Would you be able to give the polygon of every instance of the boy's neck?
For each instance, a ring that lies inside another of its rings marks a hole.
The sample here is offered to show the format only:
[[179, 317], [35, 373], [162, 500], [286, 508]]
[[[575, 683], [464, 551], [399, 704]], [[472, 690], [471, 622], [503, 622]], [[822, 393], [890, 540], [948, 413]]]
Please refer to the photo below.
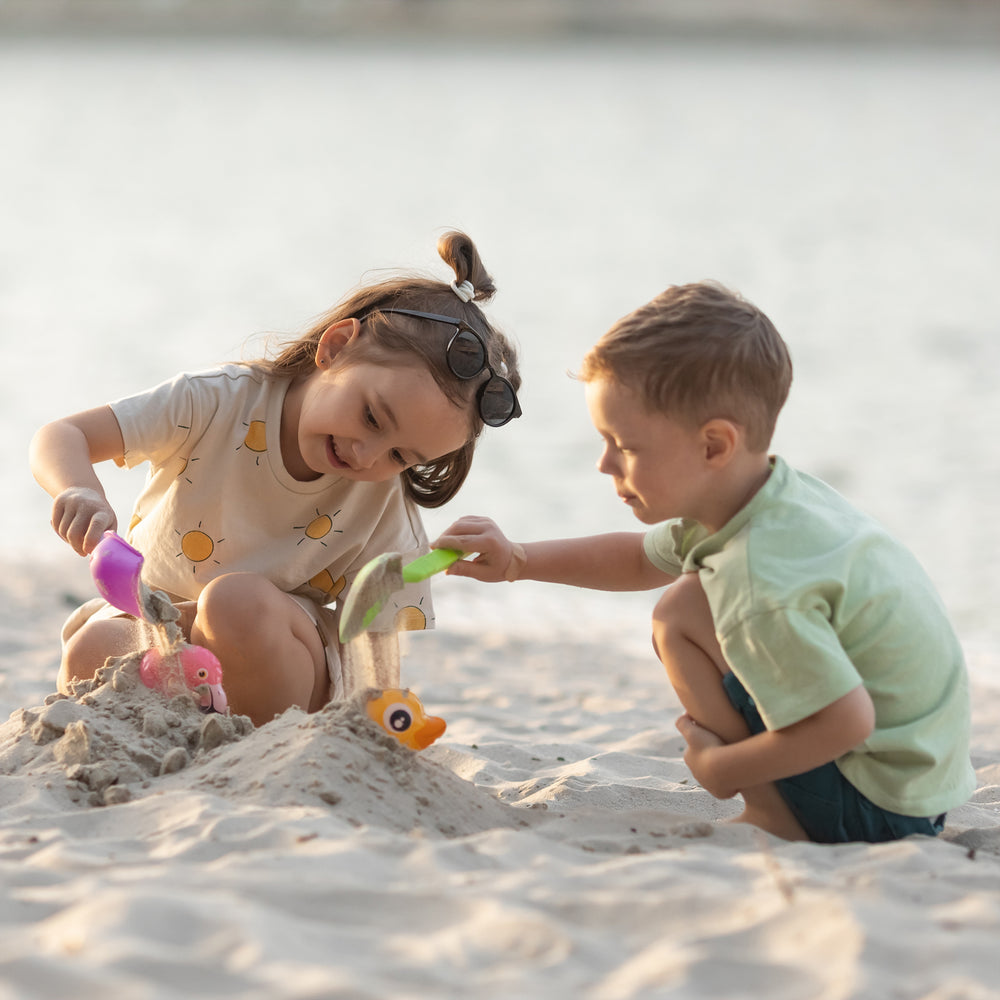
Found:
[[711, 500], [707, 506], [704, 516], [696, 519], [713, 534], [717, 532], [751, 501], [768, 480], [772, 470], [770, 455], [765, 452], [743, 452], [733, 457], [732, 461], [722, 470]]

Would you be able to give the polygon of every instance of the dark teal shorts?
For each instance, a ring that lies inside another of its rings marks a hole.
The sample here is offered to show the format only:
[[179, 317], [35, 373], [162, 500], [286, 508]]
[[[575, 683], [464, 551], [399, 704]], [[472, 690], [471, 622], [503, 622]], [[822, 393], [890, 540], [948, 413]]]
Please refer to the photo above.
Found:
[[[945, 813], [933, 819], [900, 815], [877, 806], [856, 789], [842, 774], [833, 761], [817, 768], [776, 782], [779, 792], [812, 842], [833, 843], [864, 841], [873, 843], [897, 840], [912, 834], [935, 836], [944, 829]], [[752, 698], [735, 675], [729, 672], [722, 681], [730, 701], [743, 717], [754, 735], [767, 730]]]

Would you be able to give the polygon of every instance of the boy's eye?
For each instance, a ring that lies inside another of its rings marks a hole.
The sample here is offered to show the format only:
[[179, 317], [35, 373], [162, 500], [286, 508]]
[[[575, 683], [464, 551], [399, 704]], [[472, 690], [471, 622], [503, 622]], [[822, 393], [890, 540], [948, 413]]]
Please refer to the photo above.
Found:
[[366, 406], [365, 409], [365, 420], [373, 429], [378, 429], [379, 425], [374, 413], [370, 407]]

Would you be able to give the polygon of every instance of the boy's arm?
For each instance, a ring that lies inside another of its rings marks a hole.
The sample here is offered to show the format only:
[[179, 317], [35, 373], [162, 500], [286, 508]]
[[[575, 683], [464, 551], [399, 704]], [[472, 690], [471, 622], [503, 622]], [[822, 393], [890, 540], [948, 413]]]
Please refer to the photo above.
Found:
[[727, 744], [685, 714], [676, 723], [687, 744], [685, 762], [698, 782], [715, 797], [726, 799], [745, 789], [802, 773], [837, 759], [863, 742], [873, 732], [875, 716], [872, 700], [862, 684], [811, 716], [785, 728], [760, 733], [738, 742]]
[[57, 533], [81, 555], [87, 554], [96, 546], [105, 530], [116, 528], [117, 520], [93, 467], [96, 462], [123, 458], [124, 444], [119, 425], [110, 407], [102, 406], [44, 425], [35, 435], [30, 446], [30, 463], [35, 480], [53, 497], [52, 524]]
[[623, 532], [579, 538], [533, 542], [522, 545], [509, 541], [494, 522], [485, 517], [464, 517], [450, 527], [433, 543], [435, 547], [450, 547], [469, 553], [478, 553], [476, 560], [460, 560], [449, 568], [448, 574], [469, 577], [486, 582], [510, 581], [527, 579], [609, 591], [634, 591], [664, 587], [675, 579], [654, 566], [646, 556], [643, 547], [643, 533]]

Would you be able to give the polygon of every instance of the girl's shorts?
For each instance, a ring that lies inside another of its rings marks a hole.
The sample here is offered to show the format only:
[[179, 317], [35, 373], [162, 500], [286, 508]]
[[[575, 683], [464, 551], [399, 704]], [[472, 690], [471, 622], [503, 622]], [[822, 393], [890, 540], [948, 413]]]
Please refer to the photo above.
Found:
[[[782, 797], [810, 839], [820, 843], [835, 843], [860, 841], [873, 843], [897, 840], [912, 834], [935, 836], [945, 828], [945, 813], [932, 819], [901, 815], [879, 807], [857, 790], [841, 773], [833, 761], [812, 770], [774, 782]], [[742, 716], [754, 735], [767, 730], [753, 700], [734, 673], [729, 673], [723, 677], [723, 685], [731, 703]]]
[[[337, 623], [335, 613], [330, 609], [319, 606], [307, 598], [296, 595], [288, 595], [300, 606], [314, 624], [323, 644], [331, 686], [331, 700], [341, 700], [344, 696], [344, 683], [337, 643], [331, 638], [337, 635]], [[61, 641], [63, 650], [70, 637], [87, 622], [129, 616], [101, 598], [94, 598], [74, 610], [66, 620], [62, 628]]]

